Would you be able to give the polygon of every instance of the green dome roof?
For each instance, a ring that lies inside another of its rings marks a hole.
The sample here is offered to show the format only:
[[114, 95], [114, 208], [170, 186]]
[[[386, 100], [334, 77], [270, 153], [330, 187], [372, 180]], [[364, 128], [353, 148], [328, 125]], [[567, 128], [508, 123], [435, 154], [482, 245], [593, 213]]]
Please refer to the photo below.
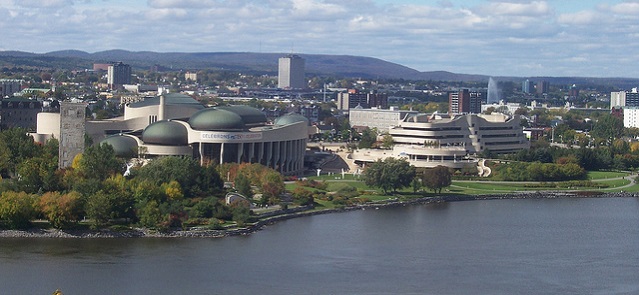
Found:
[[217, 109], [221, 109], [231, 111], [237, 114], [242, 117], [243, 122], [248, 125], [261, 124], [266, 123], [267, 119], [265, 115], [259, 110], [255, 108], [249, 106], [241, 105], [234, 106], [229, 106], [217, 107]]
[[186, 127], [180, 123], [173, 121], [168, 121], [164, 120], [162, 121], [158, 121], [146, 127], [142, 134], [142, 139], [145, 143], [163, 145], [188, 145], [188, 132]]
[[112, 146], [117, 157], [128, 157], [133, 156], [137, 153], [138, 149], [138, 145], [137, 140], [129, 136], [119, 134], [117, 135], [113, 135], [106, 138], [101, 141], [100, 145], [105, 143]]
[[279, 117], [274, 120], [274, 125], [278, 125], [282, 126], [283, 125], [287, 125], [299, 122], [306, 122], [307, 125], [309, 121], [307, 118], [299, 114], [289, 114]]
[[232, 130], [245, 129], [245, 124], [241, 116], [233, 111], [217, 108], [210, 108], [208, 109], [201, 110], [192, 115], [188, 122], [193, 129], [198, 130], [207, 130], [211, 131], [218, 130]]

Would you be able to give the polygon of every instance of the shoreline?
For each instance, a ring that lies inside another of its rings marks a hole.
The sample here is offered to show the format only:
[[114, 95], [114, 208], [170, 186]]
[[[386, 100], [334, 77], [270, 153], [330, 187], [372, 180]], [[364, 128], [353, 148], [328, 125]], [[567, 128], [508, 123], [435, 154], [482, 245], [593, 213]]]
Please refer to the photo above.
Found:
[[379, 209], [379, 208], [452, 202], [480, 200], [515, 199], [545, 199], [568, 198], [618, 198], [639, 197], [639, 193], [617, 192], [606, 193], [581, 191], [574, 192], [540, 191], [524, 192], [501, 194], [475, 195], [451, 195], [432, 197], [422, 197], [405, 201], [393, 200], [381, 203], [373, 203], [361, 204], [348, 207], [313, 211], [292, 212], [278, 215], [258, 221], [244, 228], [221, 230], [194, 228], [183, 230], [172, 230], [164, 232], [141, 228], [130, 228], [129, 230], [119, 231], [107, 229], [95, 230], [77, 230], [39, 229], [17, 230], [0, 230], [0, 239], [7, 238], [47, 238], [56, 239], [60, 238], [81, 239], [110, 238], [219, 238], [242, 235], [248, 235], [261, 230], [265, 227], [286, 220], [317, 215], [346, 212], [358, 210], [365, 210], [370, 208]]

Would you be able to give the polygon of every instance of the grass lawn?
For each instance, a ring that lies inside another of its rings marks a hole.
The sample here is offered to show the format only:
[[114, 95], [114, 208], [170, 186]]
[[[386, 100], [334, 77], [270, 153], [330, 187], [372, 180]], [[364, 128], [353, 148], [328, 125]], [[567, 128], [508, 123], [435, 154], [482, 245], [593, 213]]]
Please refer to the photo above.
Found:
[[607, 171], [588, 171], [588, 179], [592, 180], [596, 180], [610, 178], [629, 176], [629, 173], [625, 172]]

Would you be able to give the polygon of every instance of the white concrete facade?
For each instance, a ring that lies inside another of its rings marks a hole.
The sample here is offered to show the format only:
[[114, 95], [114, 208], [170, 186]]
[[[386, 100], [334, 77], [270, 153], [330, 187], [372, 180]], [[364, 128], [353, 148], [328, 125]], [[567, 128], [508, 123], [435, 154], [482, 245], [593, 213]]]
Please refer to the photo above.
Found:
[[417, 115], [417, 111], [386, 109], [372, 109], [354, 108], [349, 110], [349, 121], [351, 126], [366, 126], [370, 128], [377, 128], [380, 132], [384, 133], [389, 131], [391, 127], [398, 126], [402, 120], [406, 118], [409, 115]]
[[623, 117], [624, 127], [627, 128], [639, 128], [639, 108], [635, 107], [627, 107], [623, 109]]
[[422, 114], [406, 118], [399, 126], [389, 129], [394, 143], [392, 150], [363, 149], [353, 152], [352, 157], [356, 163], [362, 163], [371, 162], [388, 157], [406, 158], [415, 167], [434, 167], [438, 165], [442, 165], [454, 168], [461, 168], [469, 163], [475, 155], [487, 150], [497, 153], [513, 153], [519, 150], [529, 148], [530, 144], [519, 125], [519, 117], [510, 117], [502, 114], [484, 115], [469, 114], [465, 115], [459, 115], [449, 118], [438, 118], [432, 115]]

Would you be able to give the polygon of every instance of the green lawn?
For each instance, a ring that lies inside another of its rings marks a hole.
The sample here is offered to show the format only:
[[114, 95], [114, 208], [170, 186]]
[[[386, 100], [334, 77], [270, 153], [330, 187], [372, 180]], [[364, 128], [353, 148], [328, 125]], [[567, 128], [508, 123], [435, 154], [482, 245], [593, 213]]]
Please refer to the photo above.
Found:
[[[557, 187], [530, 187], [525, 185], [525, 183], [511, 182], [496, 182], [487, 180], [463, 182], [464, 181], [453, 181], [452, 186], [442, 189], [442, 194], [464, 194], [468, 195], [510, 193], [523, 191], [566, 190], [584, 190], [612, 192], [618, 191], [633, 192], [639, 192], [639, 183], [629, 187], [619, 188], [622, 186], [629, 184], [631, 177], [629, 173], [623, 172], [593, 171], [588, 173], [588, 179], [606, 186], [605, 188], [589, 187], [573, 187], [569, 188]], [[358, 181], [356, 176], [346, 174], [342, 181], [341, 175], [323, 175], [319, 177], [309, 177], [313, 179], [320, 181], [324, 180], [328, 182], [328, 192], [336, 191], [345, 186], [352, 186], [357, 188], [360, 192], [364, 191], [361, 197], [369, 199], [372, 201], [382, 201], [397, 197], [395, 196], [384, 195], [380, 190], [368, 187], [363, 181]], [[413, 194], [412, 188], [406, 188], [397, 193], [402, 197], [410, 198], [415, 197], [430, 196], [434, 195], [431, 191], [427, 191], [423, 194]], [[335, 207], [330, 201], [320, 201], [318, 202], [322, 209]], [[292, 183], [286, 185], [286, 190], [292, 191], [298, 184]], [[613, 179], [613, 178], [625, 177], [622, 179]]]
[[609, 178], [613, 178], [627, 176], [630, 174], [626, 172], [606, 171], [588, 171], [588, 179], [593, 180], [604, 179]]

